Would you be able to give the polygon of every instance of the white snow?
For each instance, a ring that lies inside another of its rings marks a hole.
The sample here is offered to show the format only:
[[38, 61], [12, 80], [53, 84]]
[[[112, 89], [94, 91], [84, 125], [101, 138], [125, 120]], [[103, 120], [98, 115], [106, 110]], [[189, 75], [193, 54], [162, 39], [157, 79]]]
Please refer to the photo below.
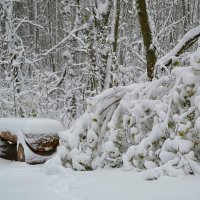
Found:
[[175, 154], [171, 152], [162, 151], [159, 156], [162, 162], [165, 163], [166, 163], [171, 160], [175, 158]]
[[98, 10], [99, 14], [104, 14], [108, 12], [109, 1], [107, 0], [103, 3], [99, 2], [98, 5]]
[[200, 129], [200, 117], [198, 117], [195, 122], [195, 126], [199, 131]]
[[8, 131], [15, 135], [20, 132], [24, 133], [25, 134], [46, 134], [50, 135], [53, 134], [57, 134], [65, 129], [63, 127], [58, 121], [50, 119], [34, 118], [0, 118], [0, 131]]
[[145, 160], [144, 165], [146, 168], [147, 169], [152, 169], [157, 167], [157, 166], [154, 162], [150, 161], [146, 161]]
[[183, 74], [182, 78], [183, 84], [187, 85], [191, 85], [195, 83], [195, 80], [196, 78], [194, 74], [190, 72]]
[[192, 66], [194, 70], [200, 70], [200, 37], [198, 40], [198, 47], [197, 52], [192, 53], [191, 57], [190, 55], [190, 60], [191, 66]]
[[[159, 179], [154, 181], [148, 181], [144, 180], [144, 173], [136, 173], [133, 171], [125, 171], [122, 169], [107, 169], [85, 172], [76, 172], [62, 167], [55, 164], [51, 165], [51, 169], [47, 168], [43, 165], [28, 165], [24, 163], [6, 161], [0, 158], [0, 199], [3, 200], [76, 200], [121, 200], [161, 200], [175, 200], [179, 199], [184, 200], [199, 200], [200, 192], [200, 181], [199, 176], [182, 176], [174, 178], [163, 176]], [[153, 178], [157, 172], [152, 170]]]

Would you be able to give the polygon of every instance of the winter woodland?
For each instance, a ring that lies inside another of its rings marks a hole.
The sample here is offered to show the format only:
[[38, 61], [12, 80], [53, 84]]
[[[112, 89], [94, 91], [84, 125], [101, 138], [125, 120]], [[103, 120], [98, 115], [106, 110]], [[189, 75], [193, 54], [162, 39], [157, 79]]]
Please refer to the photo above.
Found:
[[200, 0], [83, 0], [0, 0], [0, 117], [36, 117], [56, 119], [64, 125], [66, 130], [60, 133], [60, 145], [56, 154], [46, 165], [57, 164], [77, 170], [91, 170], [106, 167], [125, 167], [126, 169], [147, 170], [146, 179], [156, 179], [162, 175], [176, 176], [180, 174], [200, 174], [200, 38]]

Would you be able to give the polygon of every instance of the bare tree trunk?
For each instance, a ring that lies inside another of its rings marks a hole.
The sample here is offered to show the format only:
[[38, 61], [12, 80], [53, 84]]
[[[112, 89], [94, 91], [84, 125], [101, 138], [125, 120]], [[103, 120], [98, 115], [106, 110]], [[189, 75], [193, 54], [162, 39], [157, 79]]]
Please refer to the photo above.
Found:
[[108, 35], [108, 25], [111, 8], [111, 0], [107, 0], [107, 1], [103, 2], [107, 4], [107, 8], [105, 14], [104, 12], [100, 14], [96, 11], [99, 9], [97, 5], [95, 8], [93, 4], [93, 9], [94, 15], [99, 17], [95, 17], [94, 22], [95, 22], [96, 34], [96, 39], [98, 47], [97, 54], [98, 61], [97, 64], [99, 70], [100, 76], [100, 84], [101, 92], [105, 87], [106, 76], [107, 70], [107, 62], [109, 54], [109, 48], [106, 39]]
[[150, 25], [150, 19], [149, 19], [147, 7], [146, 0], [136, 0], [139, 20], [142, 36], [145, 49], [145, 53], [147, 64], [147, 75], [150, 80], [152, 80], [153, 77], [154, 67], [157, 60], [156, 51], [156, 49], [152, 42], [153, 41], [153, 37]]
[[115, 17], [114, 32], [114, 39], [113, 48], [113, 52], [117, 53], [115, 52], [117, 52], [118, 42], [119, 25], [120, 15], [120, 0], [116, 0], [116, 9], [115, 7], [116, 11], [115, 14], [114, 18]]
[[120, 20], [120, 0], [114, 0], [113, 3], [113, 15], [111, 25], [111, 29], [112, 45], [109, 52], [107, 61], [106, 72], [105, 82], [104, 89], [107, 89], [114, 86], [115, 85], [116, 87], [117, 83], [116, 80], [113, 80], [113, 73], [116, 69], [117, 68], [117, 64], [116, 60], [117, 60], [116, 56], [118, 45], [119, 24]]
[[187, 31], [187, 19], [186, 8], [186, 4], [185, 0], [182, 0], [182, 7], [183, 13], [183, 17], [185, 17], [184, 21], [183, 21], [184, 35]]

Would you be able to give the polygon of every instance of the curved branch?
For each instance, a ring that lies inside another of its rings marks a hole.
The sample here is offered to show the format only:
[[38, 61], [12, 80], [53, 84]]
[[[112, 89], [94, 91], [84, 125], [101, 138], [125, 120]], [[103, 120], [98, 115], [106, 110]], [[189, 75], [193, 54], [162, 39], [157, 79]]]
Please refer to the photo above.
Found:
[[187, 32], [175, 47], [168, 53], [164, 56], [158, 60], [156, 64], [161, 63], [164, 65], [169, 66], [171, 64], [173, 56], [178, 56], [182, 54], [183, 53], [197, 41], [200, 36], [200, 25], [195, 28]]

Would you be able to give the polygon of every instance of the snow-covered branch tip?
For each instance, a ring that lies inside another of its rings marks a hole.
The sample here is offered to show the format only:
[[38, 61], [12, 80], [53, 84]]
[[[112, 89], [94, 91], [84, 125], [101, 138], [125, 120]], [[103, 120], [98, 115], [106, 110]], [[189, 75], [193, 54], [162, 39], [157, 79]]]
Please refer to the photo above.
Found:
[[174, 57], [176, 57], [182, 54], [183, 53], [197, 41], [200, 36], [200, 25], [195, 28], [187, 32], [175, 47], [168, 53], [157, 61], [156, 65], [159, 65], [161, 63], [166, 66], [169, 66], [171, 64], [173, 56]]

